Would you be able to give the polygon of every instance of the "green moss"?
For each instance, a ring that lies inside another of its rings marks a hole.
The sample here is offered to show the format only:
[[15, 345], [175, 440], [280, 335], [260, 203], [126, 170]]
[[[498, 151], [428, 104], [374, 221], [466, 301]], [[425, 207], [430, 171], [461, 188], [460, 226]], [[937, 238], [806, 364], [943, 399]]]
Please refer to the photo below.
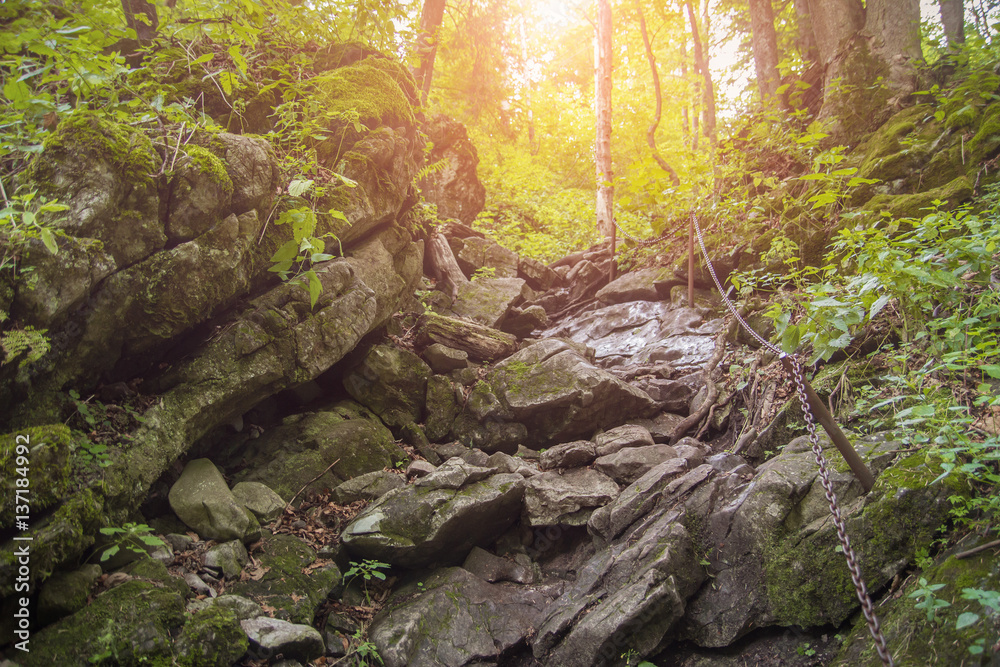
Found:
[[132, 580], [101, 594], [88, 607], [46, 628], [32, 637], [31, 652], [18, 658], [25, 667], [95, 663], [107, 665], [171, 664], [171, 636], [184, 622], [184, 600], [176, 593], [147, 582]]
[[854, 42], [857, 47], [850, 49], [840, 71], [841, 76], [830, 84], [823, 107], [830, 109], [839, 123], [838, 134], [843, 141], [864, 136], [882, 124], [889, 111], [888, 101], [891, 93], [885, 83], [889, 73], [888, 65], [870, 52], [864, 39]]
[[186, 145], [185, 152], [197, 169], [199, 171], [209, 176], [211, 180], [219, 185], [226, 191], [231, 193], [234, 188], [232, 181], [226, 170], [225, 165], [222, 160], [209, 150], [200, 146], [194, 145]]
[[[17, 433], [0, 435], [0, 475], [4, 490], [3, 496], [0, 500], [0, 529], [11, 528], [17, 514], [38, 517], [45, 510], [58, 504], [71, 490], [73, 483], [71, 476], [71, 453], [76, 448], [74, 434], [63, 423], [29, 428]], [[16, 450], [19, 445], [29, 450], [22, 455]], [[15, 511], [17, 505], [23, 506]]]
[[926, 215], [932, 207], [935, 200], [944, 202], [942, 209], [951, 210], [971, 198], [973, 193], [973, 187], [971, 181], [965, 176], [961, 176], [942, 186], [922, 192], [906, 195], [877, 195], [867, 202], [863, 209], [877, 214], [888, 213], [893, 219], [912, 218], [918, 219]]
[[182, 667], [228, 667], [237, 662], [249, 647], [249, 641], [234, 612], [218, 605], [214, 605], [192, 615], [183, 628], [176, 644], [178, 656], [176, 664]]
[[379, 70], [390, 76], [407, 96], [410, 102], [415, 104], [417, 100], [415, 81], [408, 68], [395, 59], [387, 58], [372, 57], [365, 60], [364, 64]]
[[994, 103], [984, 112], [982, 121], [974, 137], [968, 142], [967, 149], [970, 169], [978, 171], [981, 164], [994, 156], [1000, 148], [1000, 103]]
[[[956, 621], [962, 613], [971, 612], [985, 617], [984, 610], [978, 602], [961, 598], [962, 588], [997, 590], [997, 560], [988, 552], [974, 557], [959, 560], [950, 555], [908, 581], [908, 585], [878, 607], [883, 632], [897, 665], [970, 665], [992, 664], [989, 647], [999, 639], [996, 624], [987, 618], [961, 630], [956, 630]], [[871, 638], [863, 618], [859, 618], [838, 655], [830, 664], [839, 667], [875, 667], [882, 664], [874, 650]], [[928, 620], [926, 610], [915, 608], [918, 600], [909, 596], [917, 587], [920, 576], [931, 585], [944, 584], [934, 594], [936, 598], [948, 602], [951, 606], [938, 610], [935, 620]], [[973, 656], [967, 649], [977, 641], [984, 639], [986, 650], [982, 657]]]
[[[60, 153], [81, 150], [107, 160], [115, 165], [134, 182], [151, 183], [158, 170], [160, 159], [148, 137], [127, 125], [112, 122], [95, 112], [81, 111], [71, 115], [60, 122], [57, 130], [45, 142], [45, 154], [54, 155], [57, 160]], [[38, 169], [33, 167], [33, 175], [37, 174]]]

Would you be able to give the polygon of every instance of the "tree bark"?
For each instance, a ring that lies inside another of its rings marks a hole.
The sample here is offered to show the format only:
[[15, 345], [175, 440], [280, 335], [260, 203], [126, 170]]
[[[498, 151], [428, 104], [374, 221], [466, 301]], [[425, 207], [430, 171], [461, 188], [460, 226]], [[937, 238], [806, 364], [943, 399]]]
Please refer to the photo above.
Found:
[[701, 72], [703, 80], [702, 92], [703, 108], [703, 119], [702, 130], [704, 135], [714, 144], [716, 139], [716, 119], [714, 89], [706, 51], [703, 47], [697, 19], [691, 1], [687, 0], [685, 3], [692, 33], [696, 68]]
[[120, 0], [125, 17], [127, 27], [135, 31], [139, 44], [144, 46], [150, 44], [155, 37], [158, 27], [158, 14], [154, 4], [145, 0]]
[[776, 97], [778, 88], [780, 84], [778, 69], [778, 48], [771, 0], [749, 0], [749, 8], [751, 20], [752, 43], [758, 87], [761, 97], [762, 104], [766, 107], [770, 101]]
[[848, 41], [858, 33], [865, 25], [865, 11], [859, 0], [808, 0], [808, 6], [812, 21], [812, 25], [821, 64], [826, 68], [830, 66]]
[[446, 4], [446, 0], [425, 0], [422, 8], [420, 29], [417, 39], [415, 51], [419, 59], [419, 64], [413, 73], [418, 88], [421, 92], [421, 104], [425, 105], [429, 94], [438, 44], [438, 38]]
[[517, 349], [517, 340], [513, 335], [470, 321], [451, 318], [431, 312], [422, 314], [417, 323], [417, 345], [424, 346], [437, 343], [467, 352], [470, 358], [476, 361], [491, 362], [512, 355]]
[[964, 0], [939, 0], [939, 10], [944, 32], [949, 49], [954, 50], [960, 47], [965, 42], [964, 27]]
[[922, 58], [920, 39], [920, 0], [868, 0], [866, 7], [866, 18], [864, 31], [869, 40], [871, 52], [889, 65], [888, 85], [899, 99], [910, 95], [917, 88], [916, 65]]
[[609, 0], [597, 0], [597, 17], [595, 47], [596, 144], [597, 225], [599, 232], [608, 238], [613, 238], [614, 231], [613, 212], [613, 202], [614, 198], [611, 147], [611, 117], [612, 105], [611, 95], [612, 73], [612, 16]]
[[652, 74], [655, 102], [655, 111], [654, 118], [647, 131], [647, 142], [657, 163], [668, 175], [672, 183], [676, 187], [680, 185], [680, 180], [676, 172], [659, 153], [657, 149], [655, 135], [662, 116], [662, 97], [660, 81], [656, 64], [641, 6], [639, 0], [635, 0], [635, 5], [638, 15], [646, 55]]

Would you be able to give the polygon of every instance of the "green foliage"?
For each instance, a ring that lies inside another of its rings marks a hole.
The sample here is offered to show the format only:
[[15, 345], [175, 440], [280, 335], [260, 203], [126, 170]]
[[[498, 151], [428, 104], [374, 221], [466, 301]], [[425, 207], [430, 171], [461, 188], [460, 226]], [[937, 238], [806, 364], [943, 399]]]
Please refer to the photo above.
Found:
[[480, 267], [475, 270], [471, 278], [473, 282], [484, 279], [494, 279], [496, 276], [496, 267], [485, 267]]
[[[13, 329], [5, 331], [0, 331], [0, 349], [3, 353], [3, 358], [0, 362], [0, 366], [9, 364], [20, 357], [19, 369], [40, 359], [50, 350], [50, 343], [46, 336], [47, 330], [37, 330], [30, 325], [20, 329]], [[7, 314], [0, 310], [0, 324], [7, 319]]]
[[357, 578], [361, 579], [366, 598], [370, 605], [370, 586], [375, 580], [382, 581], [386, 581], [386, 575], [382, 570], [391, 567], [388, 563], [381, 562], [373, 559], [365, 559], [361, 562], [350, 561], [351, 566], [344, 575], [344, 580], [346, 584]]
[[145, 555], [147, 551], [135, 542], [140, 542], [147, 546], [164, 546], [164, 542], [160, 538], [150, 534], [151, 529], [147, 524], [126, 523], [121, 527], [106, 527], [99, 529], [102, 534], [110, 537], [115, 536], [112, 544], [104, 549], [100, 557], [100, 562], [104, 562], [116, 555], [122, 547], [137, 554]]
[[384, 664], [382, 659], [377, 650], [377, 646], [372, 642], [365, 638], [363, 631], [360, 627], [355, 633], [352, 638], [354, 646], [353, 651], [356, 656], [356, 660], [354, 664], [358, 667], [367, 665]]
[[71, 389], [68, 393], [75, 407], [75, 412], [68, 421], [71, 426], [86, 433], [88, 437], [80, 443], [77, 455], [85, 465], [95, 465], [100, 468], [111, 466], [110, 446], [121, 446], [131, 439], [130, 433], [145, 421], [139, 406], [130, 404], [134, 399], [127, 399], [120, 404], [104, 404], [93, 395], [85, 399], [75, 390]]
[[937, 610], [952, 606], [949, 602], [937, 598], [935, 592], [943, 588], [946, 584], [929, 584], [925, 578], [918, 579], [918, 586], [915, 590], [908, 594], [909, 598], [917, 599], [919, 602], [915, 604], [915, 608], [925, 610], [927, 615], [928, 622], [935, 622]]

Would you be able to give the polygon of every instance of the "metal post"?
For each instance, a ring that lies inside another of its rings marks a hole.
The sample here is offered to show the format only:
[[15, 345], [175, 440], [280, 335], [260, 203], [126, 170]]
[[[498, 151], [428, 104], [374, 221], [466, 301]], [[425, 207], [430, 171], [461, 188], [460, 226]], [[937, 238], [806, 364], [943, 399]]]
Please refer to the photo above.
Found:
[[[845, 460], [861, 484], [866, 494], [871, 491], [875, 481], [874, 476], [851, 445], [846, 436], [836, 423], [828, 409], [808, 381], [803, 376], [802, 380], [809, 403], [809, 407]], [[785, 369], [789, 374], [794, 376], [794, 370], [790, 356], [785, 355], [780, 358]]]
[[692, 211], [690, 216], [689, 227], [689, 239], [688, 248], [689, 252], [688, 265], [688, 307], [694, 308], [694, 230], [694, 212]]

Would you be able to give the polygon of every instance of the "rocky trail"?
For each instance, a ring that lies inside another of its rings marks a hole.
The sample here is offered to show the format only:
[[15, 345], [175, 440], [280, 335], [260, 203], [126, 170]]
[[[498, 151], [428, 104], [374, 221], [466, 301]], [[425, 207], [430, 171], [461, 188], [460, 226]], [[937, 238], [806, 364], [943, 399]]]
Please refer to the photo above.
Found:
[[[13, 493], [4, 496], [0, 531], [4, 637], [18, 637], [15, 612], [28, 608], [30, 653], [6, 646], [4, 665], [319, 665], [587, 667], [609, 665], [878, 665], [842, 555], [790, 388], [774, 359], [732, 339], [722, 309], [708, 291], [688, 305], [681, 279], [668, 267], [633, 271], [607, 283], [609, 252], [601, 246], [547, 265], [508, 251], [468, 226], [484, 204], [474, 149], [459, 124], [440, 117], [422, 125], [446, 168], [425, 178], [424, 193], [447, 223], [426, 217], [413, 188], [424, 144], [415, 125], [376, 127], [345, 148], [336, 170], [358, 185], [336, 191], [350, 226], [337, 231], [343, 254], [314, 267], [322, 289], [314, 306], [302, 284], [275, 280], [267, 262], [290, 232], [271, 223], [276, 194], [287, 188], [267, 141], [246, 134], [192, 135], [190, 155], [168, 179], [136, 180], [135, 159], [157, 167], [165, 158], [126, 127], [80, 113], [33, 172], [71, 203], [58, 255], [35, 254], [33, 289], [6, 289], [3, 306], [22, 321], [50, 331], [53, 349], [35, 363], [6, 365], [0, 378], [5, 483], [13, 490], [15, 444], [30, 440], [33, 504], [29, 529], [12, 524]], [[938, 468], [882, 436], [853, 443], [879, 479], [867, 495], [831, 449], [833, 487], [900, 664], [925, 664], [907, 626], [914, 605], [901, 592], [917, 551], [929, 547], [950, 512], [949, 495], [968, 491], [938, 482]], [[988, 553], [961, 561], [963, 582], [993, 576]], [[944, 552], [921, 577], [958, 577], [953, 552]], [[20, 570], [17, 537], [31, 537], [31, 568]], [[813, 381], [825, 399], [837, 383], [829, 374]], [[27, 606], [16, 584], [31, 584]]]

